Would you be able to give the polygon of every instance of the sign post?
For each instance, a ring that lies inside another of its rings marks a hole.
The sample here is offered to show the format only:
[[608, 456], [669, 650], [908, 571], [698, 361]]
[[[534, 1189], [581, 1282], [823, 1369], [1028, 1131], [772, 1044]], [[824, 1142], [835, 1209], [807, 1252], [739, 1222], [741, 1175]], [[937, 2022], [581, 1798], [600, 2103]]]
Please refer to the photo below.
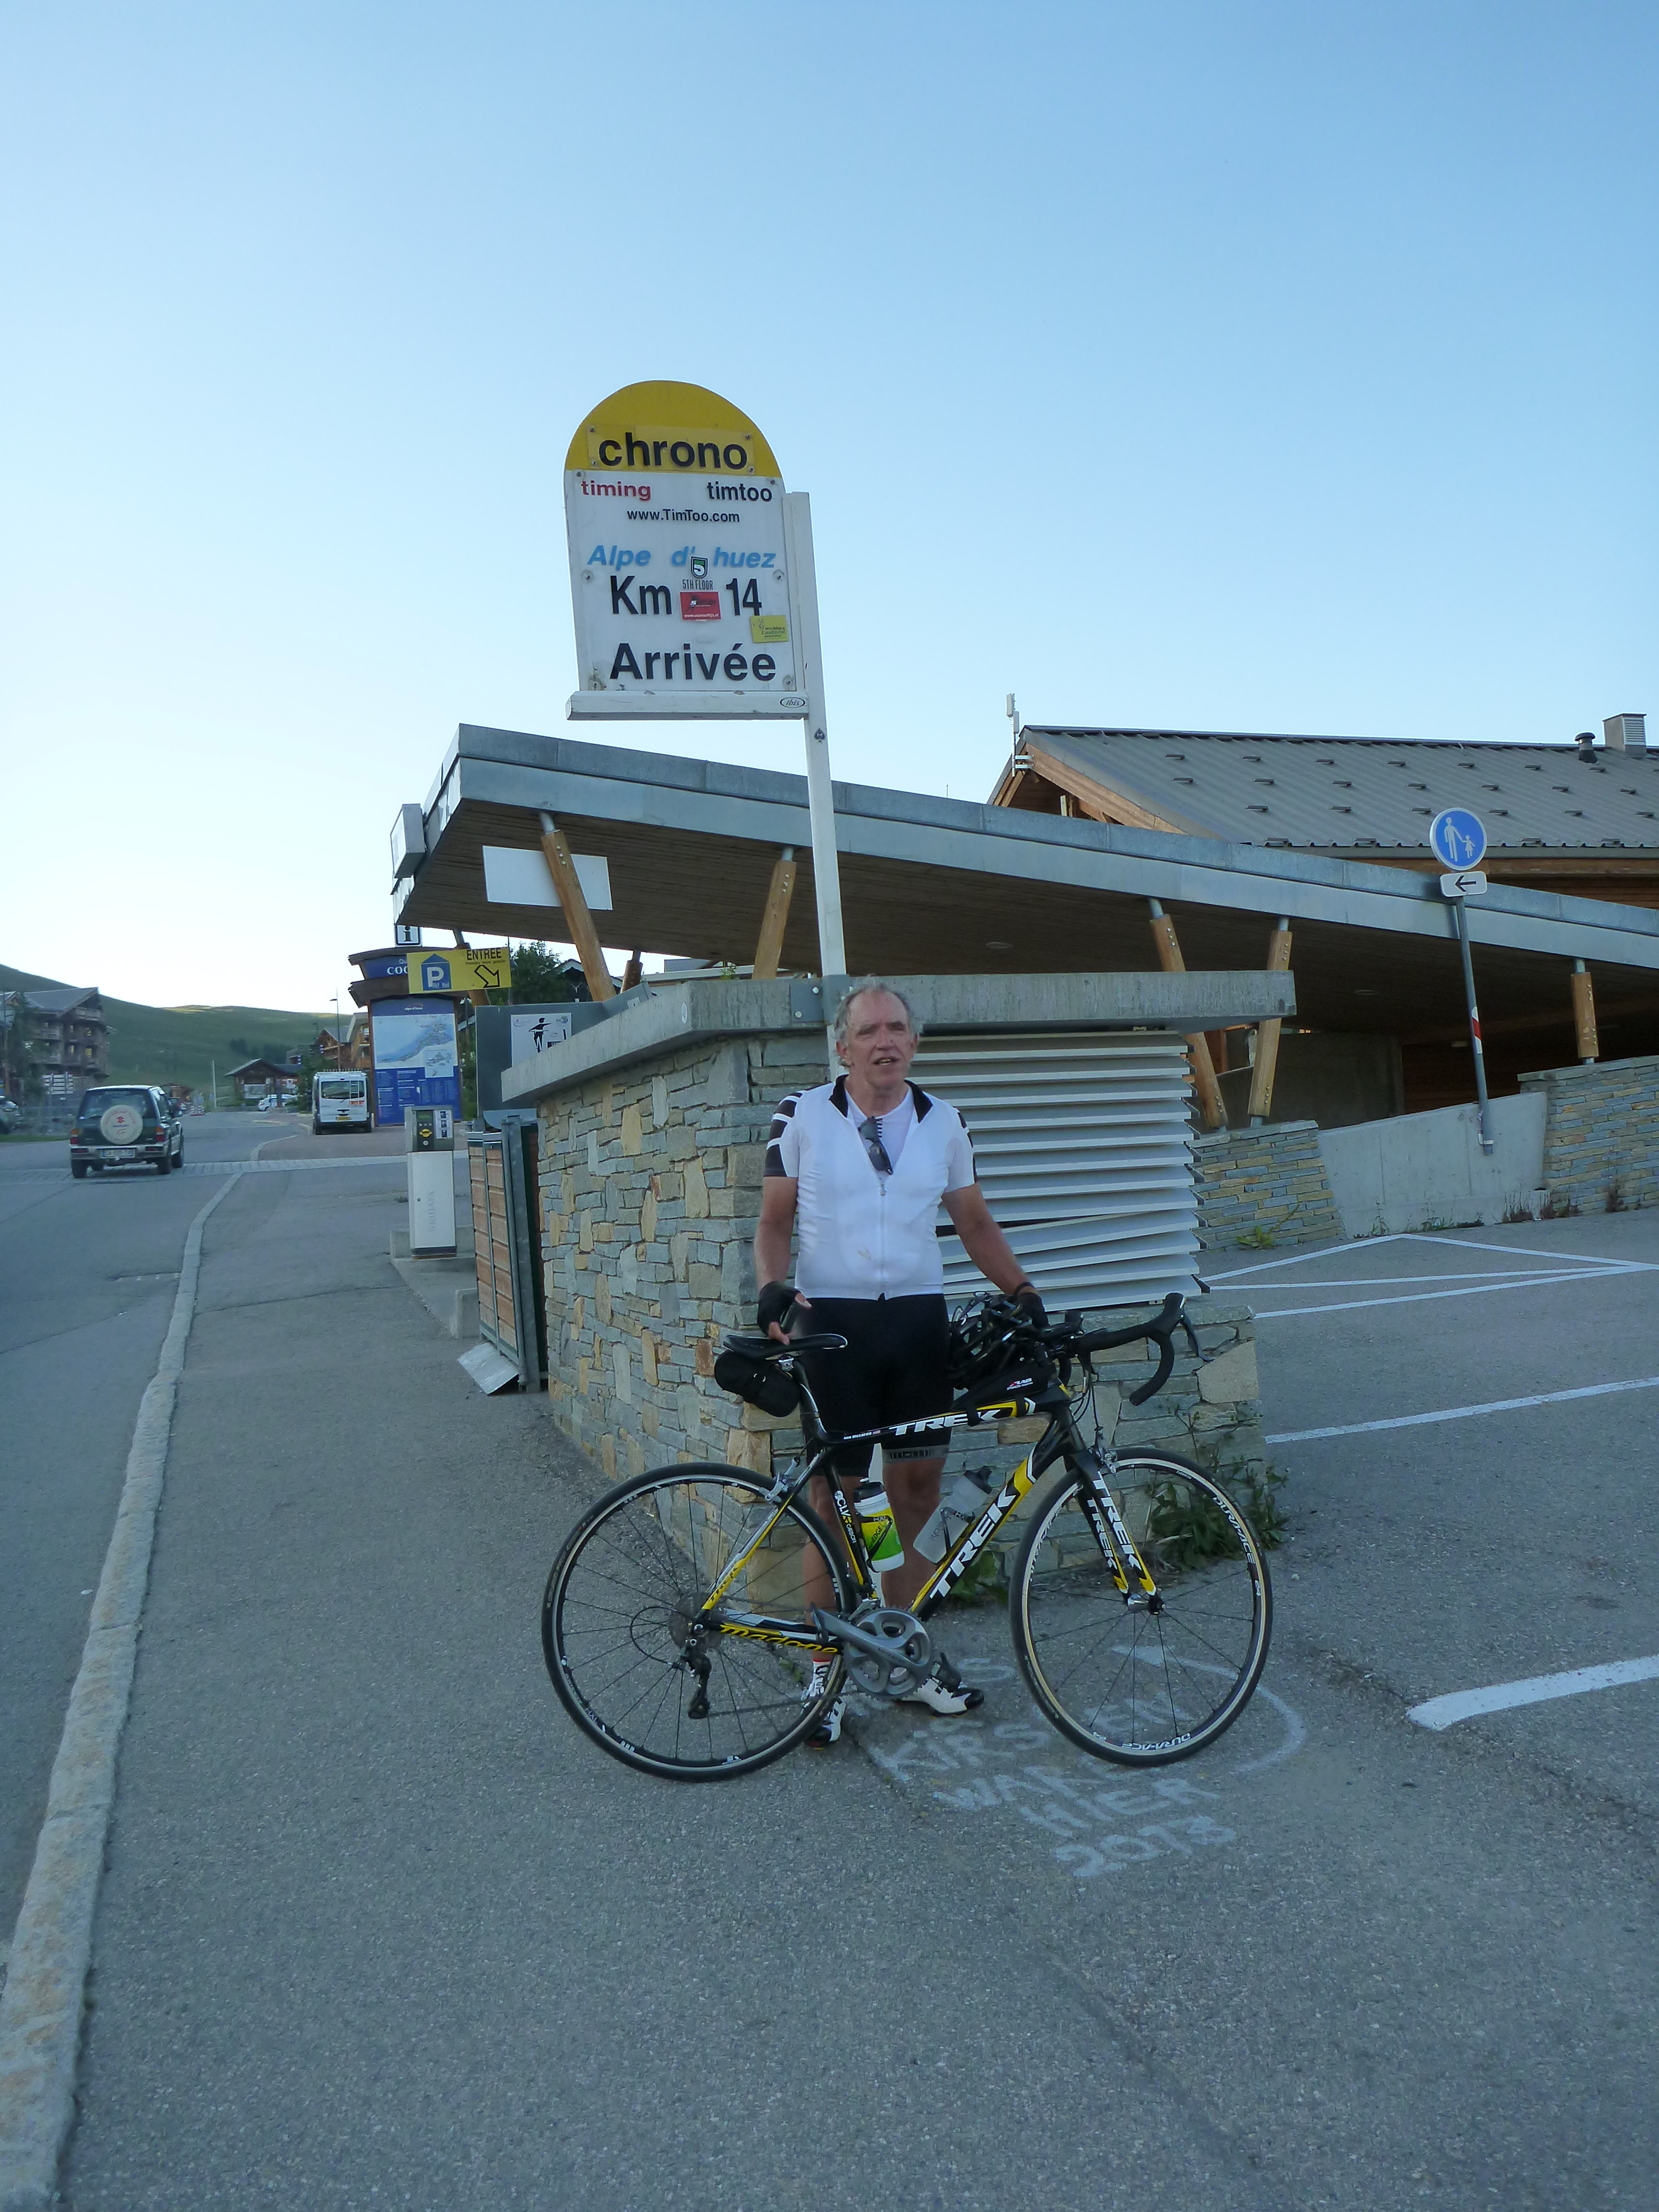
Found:
[[773, 453], [757, 425], [729, 402], [701, 386], [659, 380], [625, 386], [601, 403], [578, 428], [567, 453], [564, 488], [580, 684], [567, 708], [571, 720], [786, 719], [804, 722], [822, 974], [846, 972], [809, 498], [787, 492]]
[[1493, 1151], [1482, 1039], [1472, 963], [1467, 906], [1468, 898], [1486, 893], [1487, 879], [1479, 868], [1486, 847], [1486, 833], [1480, 818], [1468, 810], [1451, 807], [1436, 815], [1429, 828], [1431, 847], [1449, 872], [1439, 878], [1442, 894], [1452, 906], [1457, 929], [1466, 995], [1479, 1114], [1480, 1139], [1484, 1154]]

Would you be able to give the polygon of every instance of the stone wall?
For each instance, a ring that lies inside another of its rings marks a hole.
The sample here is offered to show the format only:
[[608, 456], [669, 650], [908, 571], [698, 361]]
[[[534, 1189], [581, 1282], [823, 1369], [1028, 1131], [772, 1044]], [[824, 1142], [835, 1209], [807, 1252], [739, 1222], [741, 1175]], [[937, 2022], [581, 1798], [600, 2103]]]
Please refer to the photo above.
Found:
[[1542, 1091], [1547, 1102], [1542, 1177], [1554, 1210], [1564, 1211], [1570, 1203], [1581, 1212], [1603, 1211], [1613, 1189], [1623, 1206], [1659, 1204], [1659, 1057], [1649, 1056], [1525, 1073], [1519, 1078], [1522, 1092]]
[[[713, 1382], [714, 1357], [726, 1330], [753, 1326], [752, 1242], [757, 1218], [765, 1139], [776, 1099], [787, 1091], [824, 1079], [821, 1031], [696, 1047], [575, 1082], [540, 1103], [539, 1203], [546, 1284], [550, 1409], [566, 1432], [617, 1478], [670, 1461], [711, 1458], [764, 1472], [799, 1449], [799, 1430], [725, 1395]], [[1190, 1310], [1208, 1364], [1200, 1368], [1183, 1339], [1167, 1387], [1142, 1409], [1120, 1404], [1149, 1370], [1140, 1346], [1102, 1358], [1097, 1399], [1104, 1437], [1121, 1445], [1160, 1443], [1229, 1476], [1259, 1474], [1264, 1463], [1252, 1320], [1248, 1304], [1211, 1297]], [[950, 1464], [1006, 1470], [1029, 1450], [1042, 1422], [957, 1433]]]
[[762, 1468], [769, 1464], [769, 1439], [742, 1420], [746, 1409], [714, 1385], [713, 1360], [725, 1331], [753, 1324], [752, 1242], [757, 1221], [765, 1139], [775, 1100], [789, 1090], [825, 1079], [822, 1032], [696, 1047], [584, 1081], [540, 1103], [539, 1198], [546, 1286], [550, 1402], [564, 1430], [618, 1477], [665, 1461], [713, 1458]]
[[1292, 1246], [1343, 1236], [1343, 1228], [1319, 1146], [1318, 1125], [1310, 1121], [1295, 1121], [1261, 1127], [1225, 1131], [1198, 1139], [1194, 1148], [1201, 1241], [1206, 1249], [1237, 1245], [1243, 1238]]

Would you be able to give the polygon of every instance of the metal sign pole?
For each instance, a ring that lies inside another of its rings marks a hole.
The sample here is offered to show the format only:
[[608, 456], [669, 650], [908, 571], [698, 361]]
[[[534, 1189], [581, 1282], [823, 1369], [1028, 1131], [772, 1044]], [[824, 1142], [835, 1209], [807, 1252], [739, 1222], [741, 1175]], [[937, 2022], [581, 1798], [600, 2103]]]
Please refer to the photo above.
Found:
[[[799, 684], [808, 702], [804, 726], [821, 975], [825, 977], [847, 974], [832, 784], [827, 736], [810, 499], [806, 493], [788, 493], [783, 500]], [[826, 1031], [831, 1074], [836, 1070], [833, 1028]]]
[[1489, 1103], [1480, 1027], [1473, 971], [1465, 899], [1460, 896], [1452, 901], [1456, 918], [1468, 1008], [1477, 1096], [1481, 1148], [1484, 1153], [1492, 1154], [1494, 1147], [1489, 1127]]

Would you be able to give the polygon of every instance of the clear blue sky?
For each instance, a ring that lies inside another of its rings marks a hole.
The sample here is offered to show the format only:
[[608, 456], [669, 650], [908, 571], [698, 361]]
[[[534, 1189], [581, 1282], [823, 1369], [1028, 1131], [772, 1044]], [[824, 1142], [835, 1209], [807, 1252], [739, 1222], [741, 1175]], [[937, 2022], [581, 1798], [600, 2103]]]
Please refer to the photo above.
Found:
[[[0, 10], [4, 744], [0, 958], [135, 998], [324, 1006], [346, 977], [345, 953], [389, 935], [387, 830], [398, 801], [423, 795], [459, 720], [559, 732], [575, 672], [560, 497], [563, 450], [583, 410], [620, 384], [659, 375], [710, 385], [753, 415], [814, 507], [835, 770], [848, 778], [983, 798], [1006, 752], [1006, 691], [1029, 718], [1271, 731], [1560, 739], [1617, 710], [1655, 708], [1655, 266], [1659, 13], [1650, 5], [1174, 0], [1164, 5], [453, 4], [15, 4]], [[690, 724], [631, 733], [639, 746], [794, 766], [798, 732]]]

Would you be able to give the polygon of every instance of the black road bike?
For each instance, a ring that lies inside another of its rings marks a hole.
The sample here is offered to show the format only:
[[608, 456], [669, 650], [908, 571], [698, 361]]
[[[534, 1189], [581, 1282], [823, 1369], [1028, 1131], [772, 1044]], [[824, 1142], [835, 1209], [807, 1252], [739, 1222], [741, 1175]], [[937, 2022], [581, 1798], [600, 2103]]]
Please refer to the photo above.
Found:
[[[1103, 1444], [1091, 1355], [1143, 1339], [1158, 1348], [1157, 1370], [1127, 1401], [1137, 1406], [1161, 1389], [1171, 1370], [1177, 1328], [1197, 1346], [1178, 1296], [1152, 1319], [1089, 1333], [1079, 1312], [1039, 1329], [1000, 1297], [977, 1299], [955, 1318], [956, 1343], [967, 1343], [982, 1380], [959, 1395], [948, 1415], [843, 1438], [826, 1435], [799, 1358], [846, 1348], [839, 1335], [729, 1336], [716, 1371], [723, 1384], [779, 1414], [799, 1407], [805, 1449], [775, 1480], [716, 1463], [680, 1463], [645, 1473], [605, 1494], [572, 1529], [550, 1571], [541, 1610], [544, 1652], [553, 1685], [578, 1727], [624, 1764], [676, 1779], [720, 1779], [758, 1769], [807, 1740], [848, 1679], [872, 1697], [898, 1698], [926, 1675], [936, 1654], [927, 1625], [1028, 1493], [1054, 1468], [1060, 1477], [1034, 1506], [1008, 1593], [1014, 1650], [1030, 1692], [1054, 1727], [1085, 1752], [1132, 1767], [1182, 1759], [1215, 1741], [1241, 1713], [1260, 1680], [1268, 1648], [1273, 1607], [1267, 1564], [1247, 1516], [1216, 1480], [1171, 1452]], [[859, 1511], [836, 1469], [837, 1447], [1048, 1414], [1041, 1439], [951, 1543], [908, 1612], [884, 1605]], [[838, 1527], [833, 1531], [808, 1503], [808, 1483], [826, 1477]], [[836, 1652], [818, 1695], [811, 1689], [814, 1651]], [[830, 1607], [811, 1602], [811, 1588], [834, 1593]], [[1093, 1413], [1092, 1442], [1079, 1419]]]

